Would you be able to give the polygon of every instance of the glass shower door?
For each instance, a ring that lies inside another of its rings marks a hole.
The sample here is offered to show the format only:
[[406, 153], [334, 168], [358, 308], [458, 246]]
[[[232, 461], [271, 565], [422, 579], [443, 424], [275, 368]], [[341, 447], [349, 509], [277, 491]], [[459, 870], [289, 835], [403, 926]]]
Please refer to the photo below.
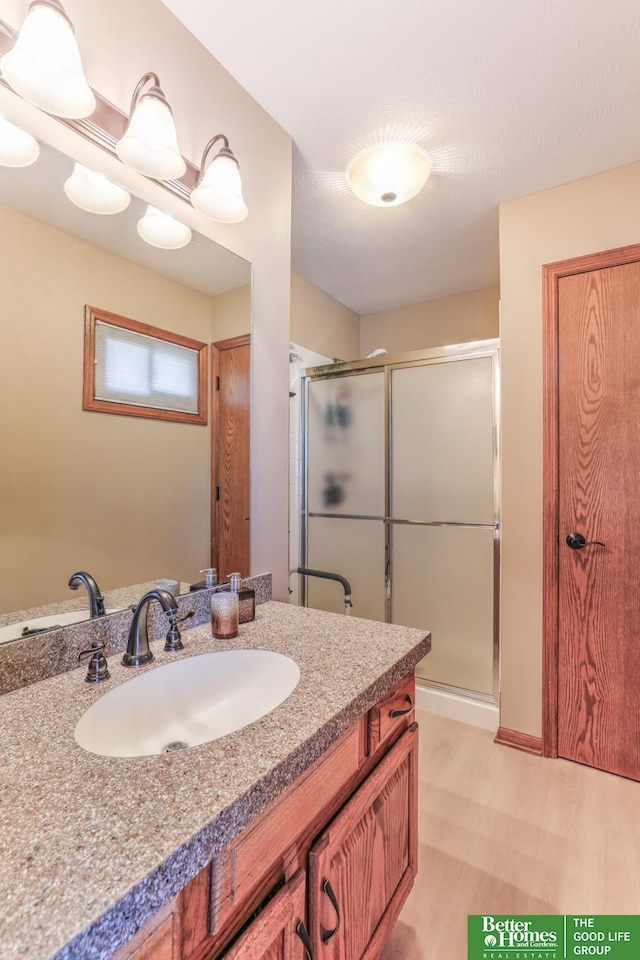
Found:
[[391, 551], [391, 619], [394, 623], [432, 630], [432, 652], [417, 666], [418, 677], [489, 696], [494, 693], [494, 597], [497, 543], [494, 467], [496, 446], [492, 355], [453, 360], [444, 358], [409, 367], [397, 367], [391, 370], [391, 515], [389, 519]]
[[[308, 381], [306, 397], [307, 412], [306, 541], [306, 566], [339, 574], [350, 580], [353, 591], [353, 615], [385, 621], [385, 529], [386, 475], [384, 370]], [[309, 577], [305, 586], [308, 606], [343, 613], [344, 601], [341, 587], [334, 582]]]

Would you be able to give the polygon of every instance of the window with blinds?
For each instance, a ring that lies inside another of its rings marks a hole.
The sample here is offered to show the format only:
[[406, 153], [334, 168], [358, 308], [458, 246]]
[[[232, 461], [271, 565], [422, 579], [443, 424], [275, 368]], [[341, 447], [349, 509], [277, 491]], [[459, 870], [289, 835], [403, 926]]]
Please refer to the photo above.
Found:
[[206, 424], [206, 344], [132, 320], [87, 306], [85, 324], [85, 363], [84, 408], [96, 411]]

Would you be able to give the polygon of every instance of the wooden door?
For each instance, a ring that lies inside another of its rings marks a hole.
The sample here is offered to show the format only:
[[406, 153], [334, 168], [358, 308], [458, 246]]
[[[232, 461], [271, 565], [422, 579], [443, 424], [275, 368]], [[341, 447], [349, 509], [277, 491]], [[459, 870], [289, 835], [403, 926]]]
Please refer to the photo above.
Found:
[[373, 960], [379, 956], [413, 883], [417, 868], [417, 724], [413, 724], [390, 751], [320, 837], [309, 854], [309, 923], [314, 956], [323, 960]]
[[304, 871], [299, 871], [275, 896], [258, 915], [234, 944], [223, 956], [223, 960], [305, 960], [308, 956], [305, 950], [304, 939], [306, 935], [306, 928], [304, 924], [306, 893], [306, 877]]
[[212, 343], [212, 387], [213, 393], [212, 412], [212, 495], [211, 565], [217, 569], [219, 581], [224, 580], [231, 572], [238, 571], [245, 577], [250, 574], [250, 478], [249, 474], [250, 454], [250, 339], [249, 335]]
[[[557, 755], [635, 779], [640, 777], [640, 264], [640, 249], [632, 261], [602, 266], [587, 259], [586, 269], [555, 277], [557, 310], [557, 500]], [[573, 549], [566, 537], [577, 534], [587, 543], [572, 538]]]

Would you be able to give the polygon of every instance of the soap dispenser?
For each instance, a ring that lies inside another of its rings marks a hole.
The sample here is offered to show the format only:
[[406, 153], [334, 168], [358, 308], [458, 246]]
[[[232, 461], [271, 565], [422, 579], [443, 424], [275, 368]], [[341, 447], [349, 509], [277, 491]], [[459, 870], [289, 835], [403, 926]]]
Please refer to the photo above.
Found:
[[242, 583], [242, 577], [239, 572], [229, 573], [229, 585], [230, 591], [238, 594], [239, 610], [239, 623], [246, 623], [255, 620], [255, 590], [251, 589], [241, 589]]
[[190, 592], [194, 592], [203, 589], [210, 589], [215, 587], [217, 583], [217, 573], [216, 568], [206, 568], [200, 571], [200, 572], [205, 574], [205, 580], [190, 585]]

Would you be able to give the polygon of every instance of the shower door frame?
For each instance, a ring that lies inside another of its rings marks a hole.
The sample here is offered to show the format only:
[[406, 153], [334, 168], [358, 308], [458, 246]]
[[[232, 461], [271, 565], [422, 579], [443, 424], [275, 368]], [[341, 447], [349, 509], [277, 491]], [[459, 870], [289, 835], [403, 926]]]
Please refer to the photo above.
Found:
[[[487, 694], [432, 680], [420, 679], [420, 683], [427, 687], [493, 704], [498, 702], [500, 681], [500, 652], [499, 648], [500, 626], [501, 496], [500, 367], [500, 339], [489, 339], [434, 348], [307, 369], [302, 376], [301, 405], [301, 429], [303, 467], [301, 481], [300, 539], [302, 564], [308, 567], [308, 522], [311, 517], [333, 519], [376, 520], [385, 524], [385, 622], [391, 623], [393, 576], [392, 529], [394, 525], [434, 526], [474, 528], [493, 528], [493, 559], [494, 567], [493, 584], [493, 694]], [[393, 371], [445, 362], [452, 362], [489, 356], [492, 362], [493, 440], [493, 496], [494, 516], [493, 523], [473, 523], [420, 520], [396, 520], [391, 516], [392, 486], [392, 441], [391, 396]], [[308, 512], [308, 392], [310, 382], [381, 372], [384, 376], [385, 430], [385, 515], [380, 517], [351, 514]], [[307, 582], [303, 576], [300, 595], [302, 606], [307, 606]]]

